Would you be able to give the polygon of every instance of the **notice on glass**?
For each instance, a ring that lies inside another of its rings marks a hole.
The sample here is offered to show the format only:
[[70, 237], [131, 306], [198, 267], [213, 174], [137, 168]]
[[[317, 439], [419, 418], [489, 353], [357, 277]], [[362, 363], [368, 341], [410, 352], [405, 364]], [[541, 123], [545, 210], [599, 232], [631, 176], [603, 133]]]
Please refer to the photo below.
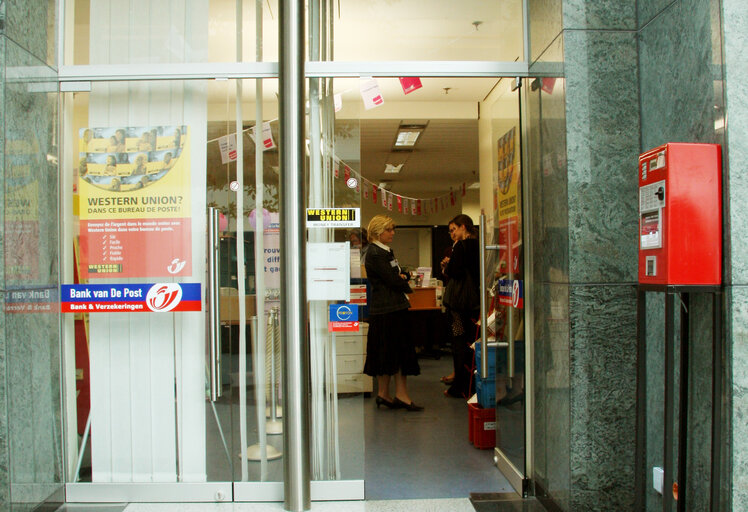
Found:
[[341, 243], [307, 243], [307, 297], [308, 301], [317, 300], [343, 300], [348, 301], [350, 297], [350, 242]]
[[81, 130], [79, 144], [80, 279], [101, 278], [177, 277], [191, 275], [190, 146], [189, 130], [183, 125], [173, 126], [86, 128]]

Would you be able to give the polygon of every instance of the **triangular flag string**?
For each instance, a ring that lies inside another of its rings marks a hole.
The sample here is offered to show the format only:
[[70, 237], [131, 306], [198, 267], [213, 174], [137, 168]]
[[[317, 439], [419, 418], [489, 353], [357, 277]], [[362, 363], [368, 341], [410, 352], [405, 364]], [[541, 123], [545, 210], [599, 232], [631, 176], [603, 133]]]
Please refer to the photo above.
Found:
[[[367, 200], [371, 199], [374, 204], [380, 204], [383, 208], [392, 211], [396, 205], [398, 212], [416, 216], [425, 215], [438, 212], [456, 204], [456, 198], [455, 189], [461, 190], [461, 197], [465, 195], [467, 183], [463, 183], [457, 187], [450, 187], [448, 192], [435, 197], [411, 197], [391, 192], [364, 177], [358, 172], [337, 156], [333, 156], [334, 178], [339, 179], [343, 175], [345, 182], [351, 177], [356, 178], [359, 184], [356, 188], [363, 191], [363, 198]], [[343, 173], [338, 172], [340, 168], [344, 169]]]

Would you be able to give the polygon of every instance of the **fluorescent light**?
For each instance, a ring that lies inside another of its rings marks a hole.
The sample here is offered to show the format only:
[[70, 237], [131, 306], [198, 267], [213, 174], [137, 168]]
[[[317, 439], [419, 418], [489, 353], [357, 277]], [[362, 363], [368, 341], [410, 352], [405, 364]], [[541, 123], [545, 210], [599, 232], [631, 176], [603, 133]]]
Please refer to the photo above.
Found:
[[427, 126], [423, 124], [421, 125], [400, 125], [397, 134], [396, 139], [393, 146], [393, 150], [412, 150], [416, 144], [420, 136]]
[[399, 173], [402, 168], [404, 164], [395, 165], [387, 163], [385, 168], [384, 173], [390, 173], [394, 174]]
[[416, 131], [402, 130], [398, 132], [396, 141], [395, 142], [395, 147], [413, 147], [416, 143], [422, 131]]

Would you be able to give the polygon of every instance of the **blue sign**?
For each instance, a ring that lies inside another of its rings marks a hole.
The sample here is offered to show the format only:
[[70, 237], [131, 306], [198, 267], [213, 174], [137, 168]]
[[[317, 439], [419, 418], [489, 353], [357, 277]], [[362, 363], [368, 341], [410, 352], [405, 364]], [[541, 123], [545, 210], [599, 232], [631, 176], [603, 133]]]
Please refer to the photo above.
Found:
[[61, 311], [86, 313], [101, 312], [158, 312], [201, 311], [201, 283], [134, 283], [132, 284], [93, 284], [61, 285]]
[[350, 304], [330, 304], [329, 322], [341, 322], [358, 321], [358, 306]]

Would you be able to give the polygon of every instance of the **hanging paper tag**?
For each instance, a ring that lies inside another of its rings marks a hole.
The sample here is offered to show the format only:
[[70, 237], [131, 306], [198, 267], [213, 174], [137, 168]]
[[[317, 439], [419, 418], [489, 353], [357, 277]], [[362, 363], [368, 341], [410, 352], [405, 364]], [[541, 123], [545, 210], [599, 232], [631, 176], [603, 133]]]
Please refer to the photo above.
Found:
[[416, 77], [400, 77], [399, 80], [403, 89], [404, 94], [409, 94], [409, 93], [421, 88], [422, 84], [420, 78]]
[[[270, 122], [264, 122], [262, 126], [262, 134], [263, 142], [262, 140], [263, 151], [266, 150], [275, 148], [276, 146], [273, 139], [271, 129]], [[249, 135], [253, 142], [257, 145], [256, 136], [256, 126], [250, 130]]]
[[380, 89], [376, 80], [372, 78], [366, 78], [360, 80], [360, 93], [363, 100], [365, 109], [368, 110], [374, 108], [383, 104], [383, 98]]
[[222, 164], [226, 164], [232, 161], [236, 161], [237, 157], [237, 146], [236, 133], [220, 137], [219, 137], [218, 141], [219, 147], [221, 154]]

